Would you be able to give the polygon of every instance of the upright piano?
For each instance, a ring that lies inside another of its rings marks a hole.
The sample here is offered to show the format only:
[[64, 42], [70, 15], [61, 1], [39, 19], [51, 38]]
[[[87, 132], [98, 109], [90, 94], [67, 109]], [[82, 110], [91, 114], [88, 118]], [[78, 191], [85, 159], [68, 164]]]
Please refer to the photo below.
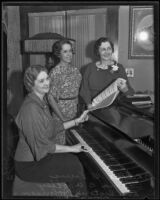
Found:
[[86, 174], [88, 189], [88, 195], [92, 198], [118, 198], [122, 197], [123, 199], [132, 197], [137, 198], [154, 198], [154, 142], [153, 123], [154, 125], [153, 105], [143, 107], [139, 108], [130, 104], [122, 102], [116, 107], [120, 117], [119, 124], [108, 122], [105, 116], [104, 109], [100, 109], [89, 114], [89, 120], [78, 127], [69, 130], [67, 141], [70, 144], [75, 144], [79, 142], [91, 148], [91, 150], [86, 153], [80, 153], [79, 157], [84, 167]]

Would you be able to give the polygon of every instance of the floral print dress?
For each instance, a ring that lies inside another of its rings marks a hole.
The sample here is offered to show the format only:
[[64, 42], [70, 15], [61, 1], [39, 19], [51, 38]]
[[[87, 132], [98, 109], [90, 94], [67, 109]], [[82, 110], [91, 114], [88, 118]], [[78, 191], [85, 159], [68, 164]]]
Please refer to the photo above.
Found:
[[[70, 120], [76, 117], [77, 112], [78, 98], [79, 90], [82, 78], [80, 73], [78, 69], [77, 68], [70, 65], [71, 66], [63, 66], [57, 65], [57, 66], [53, 68], [50, 72], [49, 77], [50, 75], [50, 90], [48, 95], [52, 95], [54, 97], [58, 104], [59, 108], [66, 120]], [[58, 143], [63, 144], [65, 143], [65, 131], [62, 132], [64, 133], [59, 134], [59, 137], [57, 141]], [[58, 118], [56, 114], [52, 115], [56, 118]]]

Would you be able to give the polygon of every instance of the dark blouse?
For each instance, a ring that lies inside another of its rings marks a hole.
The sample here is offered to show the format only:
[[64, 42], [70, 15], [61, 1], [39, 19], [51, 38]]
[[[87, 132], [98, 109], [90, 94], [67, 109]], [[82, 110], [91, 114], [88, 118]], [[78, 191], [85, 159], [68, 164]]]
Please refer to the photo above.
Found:
[[35, 94], [34, 93], [30, 93], [25, 99], [17, 116], [15, 121], [19, 129], [19, 141], [17, 147], [15, 156], [15, 160], [20, 161], [38, 161], [49, 153], [54, 153], [55, 151], [55, 138], [58, 133], [64, 129], [63, 125], [54, 120], [49, 111], [48, 105], [44, 102], [46, 101], [41, 101], [39, 97]]
[[90, 63], [87, 67], [84, 73], [80, 91], [80, 95], [84, 101], [87, 105], [91, 103], [93, 98], [95, 97], [102, 91], [106, 88], [113, 82], [118, 78], [122, 78], [126, 80], [127, 80], [128, 89], [130, 89], [124, 94], [133, 94], [134, 92], [130, 85], [124, 68], [121, 64], [118, 63], [117, 66], [119, 67], [117, 71], [113, 71], [113, 73], [110, 68], [109, 68], [105, 70], [98, 68], [97, 67], [95, 63]]

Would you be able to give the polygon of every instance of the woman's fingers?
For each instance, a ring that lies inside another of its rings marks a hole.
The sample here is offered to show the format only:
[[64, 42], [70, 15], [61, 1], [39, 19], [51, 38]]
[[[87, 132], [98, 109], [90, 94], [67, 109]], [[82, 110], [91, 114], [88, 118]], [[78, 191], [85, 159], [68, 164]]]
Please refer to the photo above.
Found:
[[81, 149], [83, 152], [87, 152], [91, 151], [91, 148], [87, 146], [83, 145], [82, 144]]
[[89, 111], [90, 110], [85, 110], [82, 114], [81, 116], [82, 118], [86, 117]]
[[87, 121], [89, 117], [87, 116], [89, 115], [87, 115], [89, 111], [87, 110], [85, 110], [79, 118], [79, 121], [82, 122]]

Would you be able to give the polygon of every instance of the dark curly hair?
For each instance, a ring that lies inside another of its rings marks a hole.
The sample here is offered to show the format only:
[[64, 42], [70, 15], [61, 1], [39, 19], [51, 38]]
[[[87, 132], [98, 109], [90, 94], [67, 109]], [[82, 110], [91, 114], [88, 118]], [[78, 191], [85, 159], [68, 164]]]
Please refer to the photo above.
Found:
[[34, 85], [34, 83], [37, 77], [40, 72], [45, 71], [47, 74], [48, 72], [47, 68], [43, 67], [45, 66], [37, 65], [32, 65], [30, 66], [26, 69], [26, 70], [24, 74], [24, 85], [27, 91], [30, 92], [31, 92]]
[[60, 56], [60, 51], [62, 50], [62, 46], [65, 44], [69, 44], [70, 45], [72, 49], [72, 53], [74, 54], [75, 53], [73, 49], [73, 46], [70, 40], [66, 39], [62, 39], [57, 41], [53, 44], [52, 49], [52, 51], [55, 56], [59, 58]]
[[114, 47], [113, 43], [109, 40], [110, 39], [106, 37], [102, 37], [97, 40], [96, 41], [94, 47], [94, 53], [99, 59], [100, 57], [99, 52], [99, 48], [103, 42], [109, 42], [112, 49], [112, 52], [114, 52]]

